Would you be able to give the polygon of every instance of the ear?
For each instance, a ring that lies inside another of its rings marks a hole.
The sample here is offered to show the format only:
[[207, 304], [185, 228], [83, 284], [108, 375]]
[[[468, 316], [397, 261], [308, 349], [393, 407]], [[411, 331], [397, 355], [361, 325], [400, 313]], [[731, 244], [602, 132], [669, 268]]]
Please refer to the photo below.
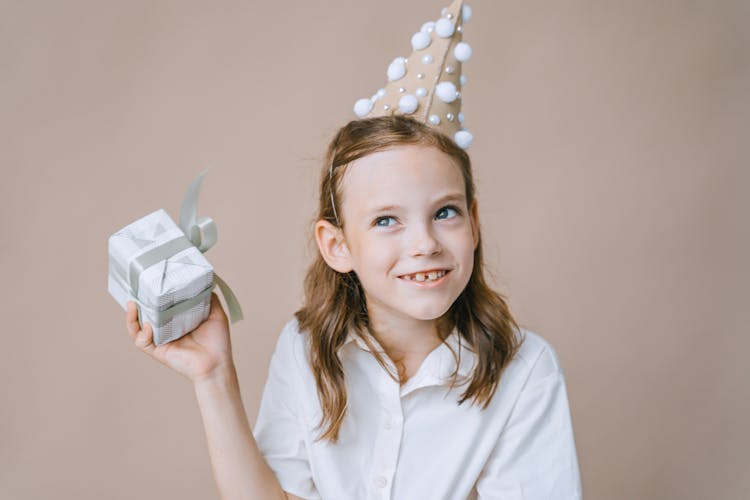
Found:
[[351, 256], [345, 241], [342, 229], [325, 220], [318, 220], [315, 226], [315, 236], [318, 247], [323, 258], [331, 268], [340, 273], [347, 273], [352, 271]]
[[478, 246], [480, 238], [480, 233], [478, 211], [478, 206], [476, 198], [473, 201], [469, 211], [470, 215], [474, 245], [475, 251]]

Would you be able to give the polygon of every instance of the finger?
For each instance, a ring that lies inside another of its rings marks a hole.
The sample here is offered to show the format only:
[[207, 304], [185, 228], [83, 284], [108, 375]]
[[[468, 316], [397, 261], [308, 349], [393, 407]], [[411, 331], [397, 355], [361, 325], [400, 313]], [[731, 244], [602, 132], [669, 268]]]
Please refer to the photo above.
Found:
[[149, 323], [145, 323], [142, 330], [138, 332], [135, 338], [134, 342], [137, 347], [143, 351], [150, 354], [156, 347], [153, 342], [153, 331], [152, 327]]
[[209, 318], [212, 319], [216, 319], [225, 322], [227, 321], [227, 317], [225, 312], [222, 306], [216, 293], [212, 292], [211, 296], [211, 300]]
[[126, 327], [131, 340], [135, 340], [136, 335], [140, 329], [140, 326], [138, 322], [138, 314], [136, 304], [132, 301], [128, 301], [127, 305], [126, 314]]

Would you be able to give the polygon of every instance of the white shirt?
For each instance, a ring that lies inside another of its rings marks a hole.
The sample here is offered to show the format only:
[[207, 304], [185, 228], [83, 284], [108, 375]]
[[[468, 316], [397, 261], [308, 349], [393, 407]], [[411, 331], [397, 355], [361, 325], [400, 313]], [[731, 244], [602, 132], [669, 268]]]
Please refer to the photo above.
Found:
[[[448, 377], [457, 365], [448, 346], [441, 344], [426, 357], [416, 374], [402, 386], [390, 377], [358, 336], [350, 334], [339, 352], [345, 375], [348, 409], [336, 444], [316, 440], [316, 428], [322, 414], [312, 370], [308, 360], [306, 335], [300, 335], [294, 318], [282, 330], [270, 362], [269, 371], [253, 433], [260, 449], [285, 491], [306, 499], [346, 500], [373, 499], [416, 500], [500, 499], [504, 500], [581, 499], [581, 483], [565, 383], [555, 350], [540, 336], [527, 330], [518, 355], [508, 365], [486, 410], [468, 400], [458, 407], [457, 400], [466, 386], [449, 389]], [[469, 375], [476, 357], [455, 331], [446, 340], [456, 352], [462, 344], [458, 375]], [[383, 348], [370, 336], [380, 352]]]

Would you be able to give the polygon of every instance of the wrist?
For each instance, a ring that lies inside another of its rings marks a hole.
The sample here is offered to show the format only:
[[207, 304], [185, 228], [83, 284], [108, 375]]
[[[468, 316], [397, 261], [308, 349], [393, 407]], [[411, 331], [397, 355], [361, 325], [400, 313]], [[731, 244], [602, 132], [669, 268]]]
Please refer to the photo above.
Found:
[[236, 370], [231, 357], [229, 360], [219, 365], [209, 372], [192, 380], [193, 384], [196, 390], [214, 387], [224, 387], [238, 385]]

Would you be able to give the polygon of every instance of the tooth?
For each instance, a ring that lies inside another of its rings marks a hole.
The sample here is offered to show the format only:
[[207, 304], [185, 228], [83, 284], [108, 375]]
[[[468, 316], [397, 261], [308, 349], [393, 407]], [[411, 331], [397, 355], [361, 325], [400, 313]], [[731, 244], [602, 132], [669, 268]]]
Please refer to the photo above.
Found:
[[425, 281], [425, 274], [421, 273], [416, 273], [415, 276], [416, 281], [422, 282]]
[[429, 279], [432, 280], [436, 280], [438, 277], [438, 272], [430, 272], [428, 275]]

